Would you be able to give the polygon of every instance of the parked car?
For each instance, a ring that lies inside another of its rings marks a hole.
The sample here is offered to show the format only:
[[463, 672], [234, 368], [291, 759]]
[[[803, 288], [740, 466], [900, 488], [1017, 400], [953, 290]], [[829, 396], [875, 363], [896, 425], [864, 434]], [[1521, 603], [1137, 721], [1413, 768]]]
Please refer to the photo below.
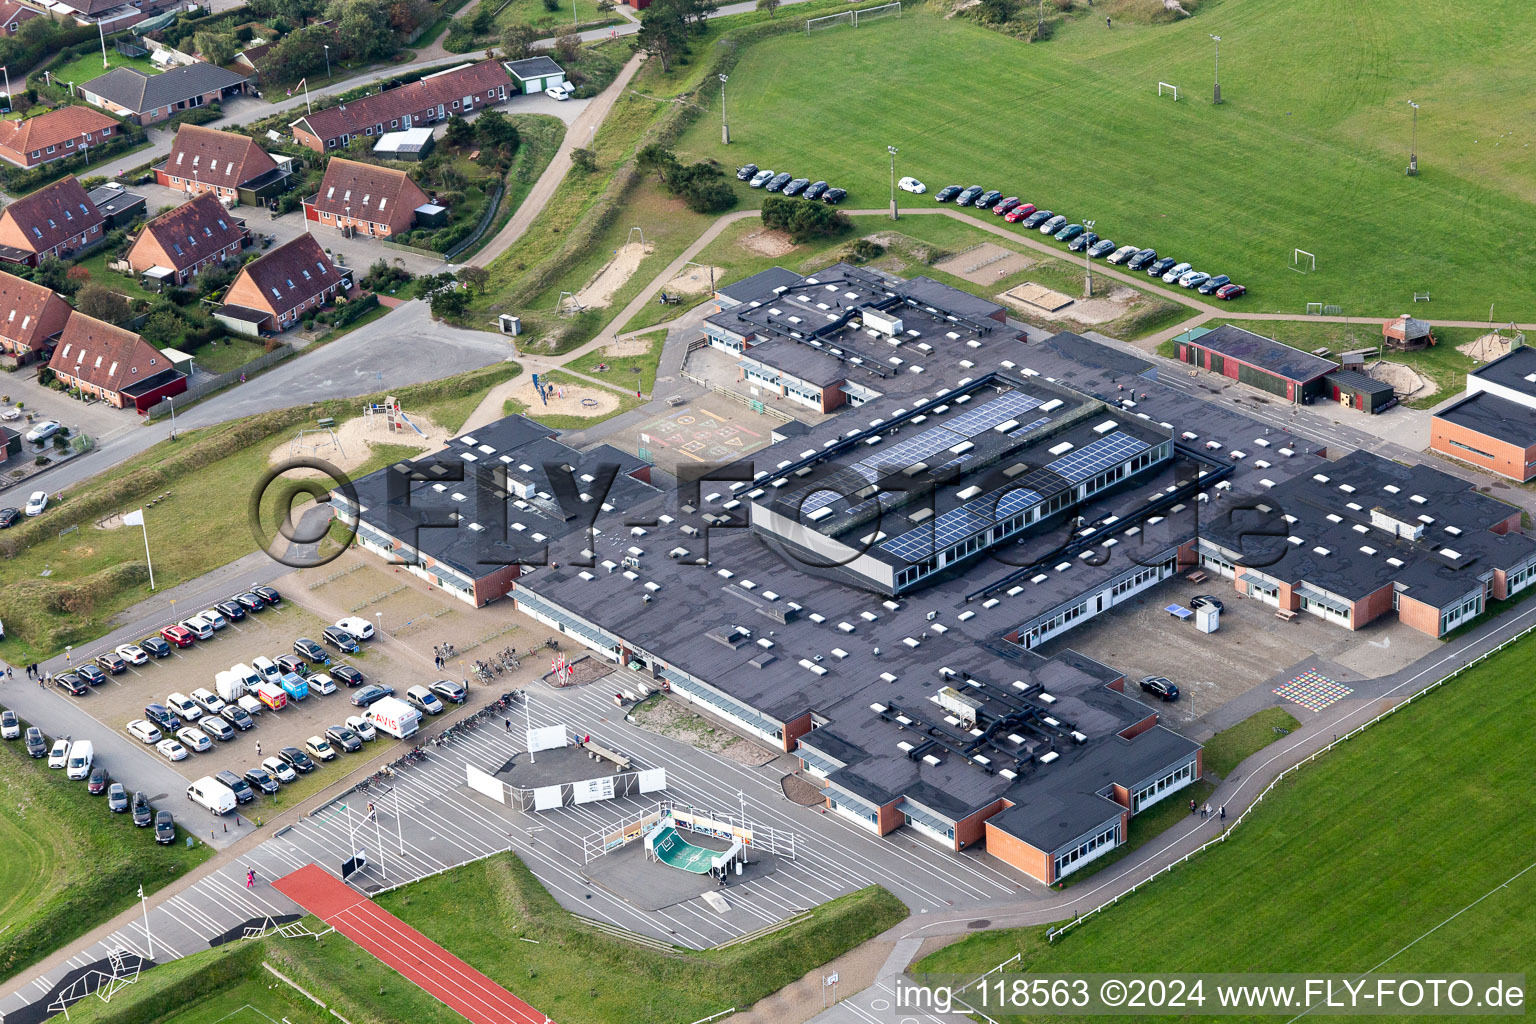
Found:
[[1020, 223], [1038, 211], [1033, 203], [1022, 202], [1005, 213], [1004, 220], [1008, 223]]
[[955, 200], [957, 206], [969, 206], [980, 196], [984, 193], [985, 189], [978, 185], [972, 185], [967, 187], [959, 193]]
[[21, 733], [20, 722], [14, 710], [7, 709], [0, 712], [0, 738], [9, 740], [19, 738]]
[[121, 783], [113, 782], [107, 790], [107, 805], [110, 812], [115, 813], [126, 813], [129, 808], [129, 798], [126, 790]]
[[38, 727], [33, 726], [27, 728], [24, 735], [24, 742], [26, 750], [29, 756], [35, 759], [44, 757], [48, 751], [48, 747], [45, 737]]
[[467, 693], [463, 686], [448, 680], [438, 680], [431, 685], [432, 692], [445, 700], [455, 704], [463, 704], [467, 699]]
[[333, 725], [326, 728], [325, 736], [333, 746], [338, 747], [344, 752], [349, 753], [361, 750], [362, 746], [362, 739], [352, 730], [344, 726]]
[[261, 766], [269, 772], [282, 783], [289, 783], [297, 780], [298, 775], [293, 766], [283, 759], [274, 756], [264, 759]]
[[343, 653], [356, 653], [360, 648], [358, 640], [351, 632], [336, 626], [330, 626], [322, 630], [322, 640]]
[[214, 606], [229, 622], [243, 621], [247, 614], [247, 610], [237, 601], [233, 599], [219, 602]]
[[189, 632], [197, 639], [202, 640], [212, 639], [214, 633], [214, 627], [210, 622], [200, 616], [193, 615], [181, 621], [177, 624]]
[[157, 751], [168, 760], [174, 762], [184, 760], [189, 756], [186, 748], [175, 739], [167, 738], [156, 744]]
[[96, 659], [96, 663], [99, 667], [114, 676], [127, 670], [128, 664], [124, 657], [115, 651], [103, 652]]
[[316, 663], [324, 662], [327, 657], [320, 645], [310, 638], [302, 637], [294, 641], [293, 648], [296, 654], [303, 658]]
[[1087, 255], [1091, 258], [1102, 258], [1110, 255], [1116, 251], [1115, 243], [1111, 240], [1105, 239], [1101, 239], [1087, 248]]
[[191, 726], [185, 726], [175, 732], [176, 738], [192, 751], [200, 753], [212, 749], [212, 742], [210, 737], [199, 728]]
[[238, 805], [247, 803], [255, 799], [255, 792], [245, 779], [229, 770], [223, 770], [213, 774], [214, 780], [225, 786], [233, 792]]
[[760, 170], [749, 180], [749, 187], [754, 188], [762, 188], [771, 180], [775, 177], [775, 172], [771, 170]]
[[25, 506], [25, 516], [32, 517], [39, 515], [46, 509], [49, 499], [46, 491], [39, 490], [32, 493]]
[[336, 692], [336, 686], [332, 678], [327, 673], [315, 673], [308, 677], [306, 681], [310, 690], [323, 695], [329, 695]]
[[1223, 602], [1213, 595], [1197, 595], [1190, 600], [1190, 608], [1198, 608], [1206, 604], [1219, 612], [1225, 611]]
[[22, 513], [18, 508], [8, 506], [0, 509], [0, 529], [10, 528], [22, 517]]
[[91, 795], [101, 795], [106, 792], [109, 781], [105, 768], [98, 765], [91, 768], [87, 781], [87, 792]]
[[1161, 277], [1164, 283], [1172, 284], [1176, 282], [1184, 275], [1193, 269], [1192, 265], [1186, 262], [1181, 262], [1174, 265], [1164, 272]]
[[363, 673], [349, 665], [339, 664], [330, 667], [329, 673], [334, 679], [338, 680], [348, 687], [354, 687], [362, 685], [365, 681]]
[[336, 749], [323, 736], [315, 735], [308, 738], [305, 742], [305, 750], [310, 756], [323, 762], [333, 760], [338, 756]]
[[1039, 230], [1042, 234], [1054, 236], [1056, 232], [1067, 225], [1067, 218], [1063, 215], [1054, 215], [1039, 225]]
[[1016, 197], [1007, 197], [1000, 200], [993, 204], [992, 211], [995, 216], [1003, 217], [1013, 209], [1020, 205], [1020, 200]]
[[1198, 285], [1197, 291], [1201, 294], [1208, 295], [1213, 294], [1220, 288], [1232, 281], [1229, 276], [1224, 274], [1210, 277], [1205, 281]]
[[79, 696], [88, 693], [88, 688], [78, 675], [72, 673], [62, 673], [54, 677], [56, 685], [72, 695]]
[[266, 606], [264, 601], [259, 597], [251, 593], [243, 593], [235, 596], [232, 600], [243, 608], [247, 613], [254, 613], [262, 611]]
[[130, 735], [147, 745], [157, 744], [163, 737], [159, 728], [149, 720], [140, 719], [129, 722], [126, 728]]
[[239, 731], [246, 731], [252, 728], [256, 724], [254, 719], [249, 712], [238, 704], [226, 704], [219, 716]]
[[1165, 677], [1157, 676], [1150, 676], [1140, 679], [1140, 687], [1143, 691], [1158, 697], [1165, 702], [1172, 702], [1177, 700], [1179, 696], [1179, 691], [1177, 686]]
[[924, 194], [927, 190], [925, 184], [916, 178], [908, 176], [903, 176], [897, 183], [897, 187], [903, 191], [914, 194]]
[[182, 726], [181, 720], [164, 705], [157, 703], [147, 704], [144, 710], [144, 717], [164, 731], [172, 731]]
[[252, 587], [250, 592], [262, 600], [264, 605], [271, 607], [281, 605], [282, 601], [281, 595], [273, 587], [262, 585]]
[[373, 725], [363, 717], [354, 715], [348, 717], [345, 721], [346, 726], [356, 732], [360, 739], [366, 742], [372, 741], [376, 738], [377, 733]]
[[782, 190], [782, 194], [786, 196], [793, 196], [798, 194], [804, 190], [810, 183], [810, 179], [801, 177], [792, 180], [785, 185]]
[[440, 714], [447, 709], [440, 698], [426, 687], [416, 685], [408, 688], [405, 695], [406, 701], [423, 713], [431, 715]]
[[264, 794], [270, 795], [279, 791], [279, 784], [277, 780], [267, 769], [260, 767], [245, 770], [243, 774], [244, 779], [250, 787]]
[[350, 699], [351, 705], [359, 707], [367, 707], [385, 697], [393, 695], [393, 688], [376, 684], [370, 684], [357, 691]]
[[77, 675], [88, 684], [94, 686], [99, 686], [107, 681], [107, 676], [94, 664], [87, 663], [81, 665], [75, 670]]
[[179, 648], [185, 648], [191, 646], [195, 639], [193, 634], [184, 625], [174, 624], [162, 628], [159, 633], [163, 639]]
[[1099, 238], [1095, 232], [1089, 231], [1084, 231], [1071, 238], [1068, 244], [1069, 251], [1081, 253], [1099, 242]]
[[151, 825], [153, 812], [148, 799], [142, 791], [136, 791], [133, 796], [130, 807], [132, 822], [137, 827], [147, 827]]
[[1020, 222], [1022, 227], [1026, 229], [1036, 229], [1048, 221], [1054, 218], [1054, 213], [1047, 209], [1037, 209], [1036, 211], [1028, 215]]
[[[282, 655], [273, 663], [279, 671], [279, 677], [283, 674], [290, 674], [306, 678], [310, 671], [309, 664], [303, 659], [296, 655]], [[324, 655], [323, 649], [320, 653], [323, 661]]]
[[806, 188], [802, 194], [803, 199], [814, 201], [822, 197], [824, 193], [828, 190], [828, 183], [822, 179], [814, 182]]
[[1142, 270], [1158, 259], [1156, 249], [1146, 248], [1137, 251], [1133, 256], [1126, 261], [1127, 268], [1131, 270]]
[[1240, 284], [1232, 283], [1221, 286], [1214, 294], [1218, 299], [1225, 300], [1231, 300], [1242, 296], [1246, 291], [1246, 287]]
[[175, 842], [175, 829], [174, 818], [170, 811], [161, 810], [155, 814], [154, 825], [154, 838], [156, 843], [160, 845], [169, 845]]
[[301, 749], [291, 746], [284, 746], [279, 752], [278, 756], [291, 767], [302, 773], [312, 772], [316, 766], [313, 760]]
[[171, 646], [165, 639], [159, 636], [151, 636], [140, 640], [137, 645], [141, 650], [158, 659], [169, 656], [171, 652]]
[[846, 190], [839, 188], [830, 188], [820, 197], [823, 202], [830, 205], [837, 205], [845, 198], [847, 194]]
[[190, 696], [191, 700], [208, 714], [217, 715], [221, 713], [226, 706], [226, 702], [216, 694], [206, 688], [199, 688], [192, 690]]
[[350, 616], [341, 619], [334, 623], [335, 627], [348, 633], [360, 641], [371, 640], [375, 634], [374, 624], [362, 616]]
[[54, 743], [48, 755], [47, 767], [51, 769], [63, 769], [66, 765], [71, 744], [69, 740], [63, 739], [58, 739]]
[[780, 192], [794, 178], [790, 172], [781, 172], [773, 176], [768, 182], [765, 187], [766, 191], [772, 193]]
[[960, 186], [954, 185], [950, 185], [941, 189], [935, 194], [934, 198], [936, 202], [944, 203], [954, 200], [963, 190]]
[[206, 621], [211, 625], [215, 632], [226, 628], [229, 622], [215, 607], [199, 611], [196, 616]]
[[990, 209], [992, 205], [1002, 198], [1002, 193], [998, 190], [989, 190], [973, 201], [972, 206], [978, 209]]
[[1182, 287], [1188, 289], [1196, 288], [1207, 280], [1209, 280], [1209, 274], [1199, 271], [1190, 271], [1179, 278], [1177, 283]]
[[121, 645], [115, 649], [115, 653], [126, 662], [133, 665], [141, 665], [148, 662], [149, 657], [143, 649], [135, 644], [130, 643]]
[[1078, 224], [1064, 224], [1055, 231], [1052, 236], [1055, 240], [1063, 242], [1070, 242], [1074, 239], [1082, 235], [1086, 230], [1085, 226]]
[[202, 717], [202, 709], [187, 695], [177, 692], [173, 692], [166, 697], [165, 704], [175, 714], [187, 722], [193, 722]]
[[1152, 277], [1161, 277], [1166, 271], [1174, 266], [1177, 262], [1174, 258], [1168, 257], [1164, 257], [1154, 261], [1146, 267], [1147, 274]]
[[1107, 262], [1114, 265], [1119, 265], [1127, 263], [1139, 250], [1135, 245], [1124, 245], [1115, 250], [1107, 259]]
[[739, 168], [736, 173], [737, 179], [743, 181], [749, 181], [758, 173], [759, 169], [757, 165], [749, 163]]
[[25, 435], [25, 440], [30, 443], [37, 444], [48, 440], [60, 431], [62, 424], [55, 420], [44, 420], [35, 424]]
[[223, 742], [227, 742], [235, 738], [236, 732], [232, 725], [221, 715], [209, 715], [204, 718], [200, 726], [201, 730], [210, 735], [215, 739]]

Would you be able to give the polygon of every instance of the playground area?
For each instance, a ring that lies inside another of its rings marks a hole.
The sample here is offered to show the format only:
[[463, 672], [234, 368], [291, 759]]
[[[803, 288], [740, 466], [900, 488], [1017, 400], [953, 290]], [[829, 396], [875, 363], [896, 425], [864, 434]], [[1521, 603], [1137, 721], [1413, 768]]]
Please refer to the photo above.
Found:
[[639, 229], [632, 229], [630, 235], [631, 240], [638, 234], [639, 240], [629, 241], [614, 252], [612, 259], [600, 269], [586, 285], [571, 298], [571, 303], [578, 309], [583, 309], [608, 306], [637, 270], [646, 257], [654, 252], [654, 245], [647, 243]]
[[424, 415], [406, 413], [395, 399], [389, 398], [386, 404], [375, 404], [364, 408], [360, 415], [339, 423], [317, 422], [300, 430], [293, 436], [275, 446], [269, 454], [269, 462], [275, 464], [298, 458], [314, 458], [328, 462], [344, 472], [352, 472], [367, 464], [372, 457], [372, 445], [381, 444], [409, 447], [424, 451], [440, 449], [449, 439], [451, 435]]
[[619, 396], [608, 389], [570, 383], [559, 383], [544, 386], [542, 395], [531, 379], [518, 377], [504, 397], [524, 408], [528, 416], [537, 419], [553, 415], [599, 419], [614, 413], [620, 406]]
[[702, 396], [608, 439], [612, 443], [637, 453], [670, 472], [685, 463], [732, 462], [768, 445], [772, 441], [771, 432], [783, 420], [732, 402], [723, 396], [711, 394]]

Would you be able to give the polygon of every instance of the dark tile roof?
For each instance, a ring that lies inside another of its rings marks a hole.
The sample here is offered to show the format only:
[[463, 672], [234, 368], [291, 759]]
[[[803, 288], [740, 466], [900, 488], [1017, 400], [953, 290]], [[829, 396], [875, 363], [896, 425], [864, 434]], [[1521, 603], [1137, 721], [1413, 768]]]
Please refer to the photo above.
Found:
[[210, 193], [204, 193], [151, 220], [145, 225], [141, 238], [151, 237], [159, 244], [173, 264], [172, 269], [185, 270], [214, 253], [242, 240], [245, 232], [240, 222]]
[[72, 313], [59, 339], [58, 346], [48, 366], [56, 372], [67, 374], [109, 391], [121, 391], [128, 385], [159, 373], [169, 366], [169, 360], [135, 333], [77, 312]]
[[1438, 418], [1520, 448], [1536, 447], [1536, 409], [1498, 396], [1489, 392], [1477, 392], [1434, 414]]
[[94, 206], [78, 180], [73, 177], [65, 177], [13, 202], [0, 211], [0, 217], [10, 219], [22, 232], [34, 252], [41, 252], [52, 248], [68, 238], [76, 237], [93, 226], [102, 224], [105, 218]]
[[178, 129], [169, 155], [163, 165], [166, 173], [210, 185], [228, 188], [236, 188], [277, 169], [277, 163], [248, 136], [190, 124], [182, 124]]
[[44, 314], [51, 302], [64, 302], [51, 289], [8, 273], [0, 273], [0, 335], [14, 340], [35, 349], [47, 339], [39, 334]]
[[335, 265], [314, 237], [305, 232], [242, 267], [240, 277], [246, 277], [257, 286], [264, 300], [272, 302], [274, 309], [281, 311], [293, 308], [333, 285], [339, 285], [341, 276]]
[[99, 96], [136, 113], [143, 113], [154, 108], [168, 106], [195, 96], [241, 84], [247, 81], [246, 77], [212, 64], [196, 62], [190, 65], [175, 67], [154, 75], [146, 75], [134, 69], [123, 67], [115, 68], [81, 86], [84, 91]]
[[1309, 381], [1339, 368], [1337, 363], [1291, 347], [1280, 342], [1266, 338], [1230, 324], [1226, 324], [1203, 335], [1190, 344], [1232, 357], [1295, 382]]
[[511, 84], [510, 76], [498, 61], [491, 60], [439, 72], [420, 80], [305, 115], [292, 123], [306, 122], [312, 133], [322, 139], [336, 138], [345, 135], [363, 135], [366, 129], [382, 124], [388, 129], [389, 121], [442, 104], [447, 112], [452, 102], [472, 93], [482, 95], [490, 88]]
[[328, 161], [322, 183], [311, 205], [318, 210], [340, 216], [349, 216], [355, 219], [386, 222], [401, 208], [411, 212], [429, 199], [405, 171], [334, 157]]
[[99, 132], [105, 128], [117, 128], [119, 122], [100, 111], [86, 106], [71, 105], [59, 108], [18, 121], [0, 121], [0, 144], [21, 153], [45, 149], [49, 146], [62, 146], [65, 141], [82, 138], [86, 134]]

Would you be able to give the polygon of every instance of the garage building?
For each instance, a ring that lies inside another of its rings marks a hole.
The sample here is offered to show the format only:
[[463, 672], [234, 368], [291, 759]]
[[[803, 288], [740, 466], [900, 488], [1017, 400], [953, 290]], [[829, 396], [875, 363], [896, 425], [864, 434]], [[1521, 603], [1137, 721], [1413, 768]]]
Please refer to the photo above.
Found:
[[1326, 376], [1339, 369], [1338, 364], [1246, 330], [1227, 324], [1201, 335], [1178, 342], [1177, 351], [1180, 360], [1283, 398], [1295, 404], [1308, 403], [1327, 394]]
[[1340, 370], [1327, 375], [1325, 397], [1346, 407], [1374, 414], [1382, 412], [1397, 404], [1397, 397], [1394, 389], [1390, 383], [1378, 380], [1356, 370]]

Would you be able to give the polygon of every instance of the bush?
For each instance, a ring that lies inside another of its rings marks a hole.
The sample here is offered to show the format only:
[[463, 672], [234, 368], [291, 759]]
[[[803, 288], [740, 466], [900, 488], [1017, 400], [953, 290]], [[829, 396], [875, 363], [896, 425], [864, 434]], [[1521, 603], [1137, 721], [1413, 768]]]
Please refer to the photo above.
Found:
[[823, 204], [778, 196], [765, 197], [762, 212], [762, 221], [767, 228], [786, 231], [794, 242], [799, 243], [821, 237], [832, 237], [851, 229], [851, 222], [846, 215]]

